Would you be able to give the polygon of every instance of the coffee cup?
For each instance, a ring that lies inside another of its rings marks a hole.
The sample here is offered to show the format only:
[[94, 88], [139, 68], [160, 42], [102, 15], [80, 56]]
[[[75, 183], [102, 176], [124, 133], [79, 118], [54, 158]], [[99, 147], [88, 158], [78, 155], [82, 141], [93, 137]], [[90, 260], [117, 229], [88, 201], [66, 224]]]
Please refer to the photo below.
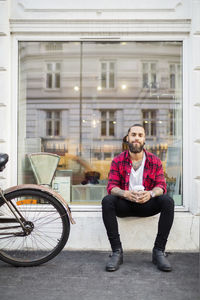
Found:
[[136, 191], [138, 192], [139, 191], [144, 191], [144, 186], [142, 185], [136, 185], [133, 187], [133, 191], [137, 192]]

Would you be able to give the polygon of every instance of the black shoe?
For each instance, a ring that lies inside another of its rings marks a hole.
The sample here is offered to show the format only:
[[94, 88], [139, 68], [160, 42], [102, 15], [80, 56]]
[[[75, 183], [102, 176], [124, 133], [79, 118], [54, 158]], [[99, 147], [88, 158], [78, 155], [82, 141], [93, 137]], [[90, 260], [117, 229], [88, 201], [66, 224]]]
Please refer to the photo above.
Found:
[[156, 267], [162, 271], [169, 272], [173, 269], [172, 268], [170, 264], [166, 257], [166, 254], [162, 251], [158, 249], [154, 248], [153, 251], [152, 258], [152, 262], [156, 265], [158, 266]]
[[110, 256], [110, 260], [108, 262], [106, 266], [106, 271], [110, 272], [115, 271], [119, 269], [119, 265], [123, 263], [123, 253], [122, 249], [118, 249], [114, 251], [113, 252]]

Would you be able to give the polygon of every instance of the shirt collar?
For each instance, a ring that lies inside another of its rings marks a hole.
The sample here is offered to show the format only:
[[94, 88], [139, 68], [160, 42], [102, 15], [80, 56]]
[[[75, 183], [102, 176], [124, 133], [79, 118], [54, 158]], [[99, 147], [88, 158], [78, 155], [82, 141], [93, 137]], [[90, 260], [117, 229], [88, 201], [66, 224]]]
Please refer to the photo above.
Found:
[[[125, 158], [131, 161], [130, 157], [129, 150], [126, 150], [125, 153]], [[143, 149], [146, 157], [146, 161], [149, 161], [149, 156], [148, 152], [144, 149]]]

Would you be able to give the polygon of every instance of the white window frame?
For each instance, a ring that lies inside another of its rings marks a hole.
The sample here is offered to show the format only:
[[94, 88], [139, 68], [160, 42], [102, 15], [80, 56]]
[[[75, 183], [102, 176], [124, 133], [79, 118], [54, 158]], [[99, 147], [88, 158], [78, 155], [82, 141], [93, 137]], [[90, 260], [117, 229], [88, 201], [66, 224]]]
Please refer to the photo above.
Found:
[[[183, 100], [183, 114], [182, 129], [184, 133], [183, 138], [183, 170], [184, 168], [183, 177], [183, 206], [176, 207], [176, 211], [188, 211], [188, 208], [193, 208], [195, 199], [191, 199], [190, 195], [191, 195], [190, 187], [195, 184], [193, 182], [192, 171], [190, 163], [190, 151], [189, 146], [193, 141], [189, 133], [189, 129], [188, 125], [190, 120], [190, 116], [188, 112], [191, 110], [189, 101], [190, 95], [188, 81], [189, 83], [189, 58], [190, 48], [188, 34], [180, 32], [182, 34], [177, 34], [172, 39], [171, 34], [160, 34], [159, 36], [152, 33], [147, 34], [143, 33], [142, 38], [132, 38], [132, 40], [123, 38], [124, 41], [153, 41], [181, 41], [183, 44], [183, 52], [182, 56], [183, 62], [182, 82], [183, 88], [182, 94]], [[19, 56], [18, 42], [29, 41], [50, 41], [53, 37], [44, 32], [41, 27], [42, 32], [37, 34], [34, 36], [29, 36], [25, 33], [16, 33], [12, 35], [12, 50], [11, 54], [12, 68], [12, 73], [11, 88], [12, 92], [11, 101], [12, 105], [10, 115], [13, 121], [9, 126], [11, 134], [10, 137], [10, 158], [14, 163], [7, 168], [8, 176], [9, 179], [7, 183], [10, 186], [17, 184], [17, 152], [18, 122], [18, 87], [19, 65], [18, 54]], [[75, 211], [90, 212], [96, 212], [101, 211], [100, 205], [88, 206], [81, 205], [76, 207]], [[73, 37], [65, 32], [64, 34], [56, 37], [56, 41], [81, 41], [82, 39], [81, 34], [79, 38]], [[14, 32], [17, 31], [17, 27], [12, 27]]]

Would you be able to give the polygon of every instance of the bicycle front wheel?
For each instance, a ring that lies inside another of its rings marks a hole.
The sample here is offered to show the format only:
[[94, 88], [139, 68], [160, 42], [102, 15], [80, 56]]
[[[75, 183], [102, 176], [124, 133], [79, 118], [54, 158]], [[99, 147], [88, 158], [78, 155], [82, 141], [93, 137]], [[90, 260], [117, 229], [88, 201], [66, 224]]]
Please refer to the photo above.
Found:
[[[2, 260], [13, 265], [26, 267], [39, 265], [48, 261], [57, 255], [64, 247], [69, 237], [70, 227], [69, 219], [65, 209], [59, 201], [52, 196], [44, 192], [36, 190], [18, 190], [5, 195], [5, 196], [8, 201], [14, 205], [26, 221], [24, 226], [28, 226], [29, 232], [26, 236], [19, 222], [17, 222], [6, 203], [0, 202], [0, 208], [2, 213], [0, 217], [0, 258]], [[5, 219], [2, 224], [1, 220]]]

